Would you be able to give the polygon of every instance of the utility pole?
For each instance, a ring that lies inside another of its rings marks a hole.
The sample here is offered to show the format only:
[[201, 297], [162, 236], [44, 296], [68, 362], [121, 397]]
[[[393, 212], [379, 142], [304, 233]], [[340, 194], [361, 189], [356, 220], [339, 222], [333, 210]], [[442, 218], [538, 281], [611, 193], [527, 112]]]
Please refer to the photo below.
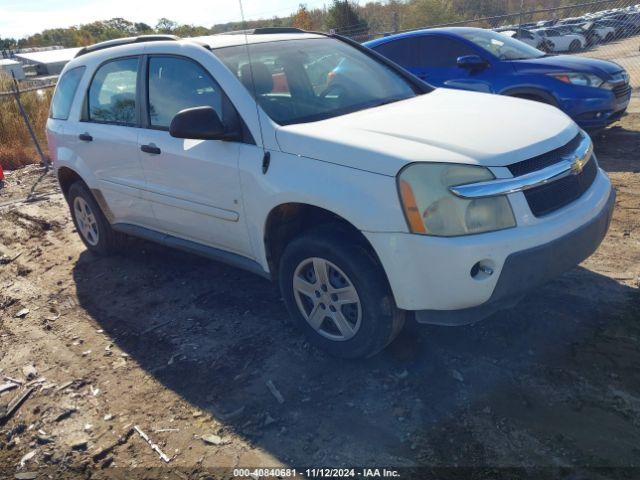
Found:
[[14, 84], [14, 95], [21, 115], [25, 123], [34, 143], [41, 160], [41, 164], [45, 167], [45, 171], [48, 171], [49, 165], [47, 160], [42, 150], [36, 135], [26, 112], [21, 102], [19, 85], [15, 76], [14, 71], [11, 72]]
[[524, 5], [524, 0], [521, 0], [520, 6], [519, 25], [518, 31], [520, 35], [521, 33], [522, 25], [523, 21]]

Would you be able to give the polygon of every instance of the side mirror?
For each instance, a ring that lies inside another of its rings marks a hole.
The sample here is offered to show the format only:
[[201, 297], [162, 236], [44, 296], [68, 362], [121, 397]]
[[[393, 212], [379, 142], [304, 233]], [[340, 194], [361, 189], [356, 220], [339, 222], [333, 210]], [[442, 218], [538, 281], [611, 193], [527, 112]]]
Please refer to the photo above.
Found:
[[171, 136], [176, 138], [210, 140], [234, 140], [238, 138], [238, 133], [226, 131], [225, 127], [222, 123], [217, 113], [212, 107], [206, 106], [183, 109], [175, 115], [170, 125], [169, 131]]
[[457, 63], [458, 67], [467, 69], [472, 70], [481, 70], [487, 68], [488, 65], [486, 61], [477, 55], [466, 55], [457, 58]]

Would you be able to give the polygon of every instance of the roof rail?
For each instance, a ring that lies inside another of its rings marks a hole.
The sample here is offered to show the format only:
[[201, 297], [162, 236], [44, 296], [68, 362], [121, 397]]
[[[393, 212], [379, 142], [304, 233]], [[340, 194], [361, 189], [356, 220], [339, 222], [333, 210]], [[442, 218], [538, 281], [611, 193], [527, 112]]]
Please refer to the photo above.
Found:
[[245, 34], [249, 35], [270, 34], [300, 33], [308, 33], [301, 29], [293, 27], [259, 27], [259, 28], [240, 30], [219, 33], [222, 35], [232, 35]]
[[174, 35], [161, 35], [144, 35], [133, 37], [120, 38], [106, 41], [84, 47], [78, 51], [74, 58], [76, 58], [85, 54], [113, 47], [130, 44], [157, 41], [176, 41], [181, 38]]

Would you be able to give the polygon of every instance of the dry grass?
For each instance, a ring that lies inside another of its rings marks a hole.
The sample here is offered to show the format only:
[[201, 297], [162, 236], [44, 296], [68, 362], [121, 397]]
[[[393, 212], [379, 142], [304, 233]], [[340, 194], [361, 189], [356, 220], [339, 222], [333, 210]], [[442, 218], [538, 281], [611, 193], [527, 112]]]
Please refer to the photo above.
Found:
[[[25, 165], [39, 162], [37, 151], [19, 111], [17, 104], [13, 96], [0, 96], [0, 165], [7, 170], [19, 168]], [[46, 154], [48, 154], [45, 133], [45, 128], [51, 97], [53, 92], [51, 88], [43, 90], [28, 92], [21, 95], [21, 100], [38, 138], [40, 144]], [[5, 74], [0, 74], [0, 92], [8, 92], [13, 91], [13, 80]]]

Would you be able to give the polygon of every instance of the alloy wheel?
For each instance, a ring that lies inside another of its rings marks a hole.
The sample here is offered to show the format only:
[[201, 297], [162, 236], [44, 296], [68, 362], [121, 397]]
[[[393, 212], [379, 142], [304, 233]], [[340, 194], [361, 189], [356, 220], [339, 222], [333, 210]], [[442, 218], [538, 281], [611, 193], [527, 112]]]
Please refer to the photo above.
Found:
[[99, 234], [98, 227], [95, 215], [91, 209], [91, 208], [84, 198], [79, 196], [74, 199], [73, 205], [74, 211], [74, 215], [80, 233], [86, 242], [95, 247], [99, 241]]
[[296, 303], [300, 312], [311, 327], [319, 334], [326, 338], [336, 341], [346, 341], [355, 336], [361, 326], [362, 314], [362, 308], [359, 296], [353, 283], [341, 269], [331, 262], [323, 258], [313, 257], [302, 260], [294, 272], [292, 285]]

